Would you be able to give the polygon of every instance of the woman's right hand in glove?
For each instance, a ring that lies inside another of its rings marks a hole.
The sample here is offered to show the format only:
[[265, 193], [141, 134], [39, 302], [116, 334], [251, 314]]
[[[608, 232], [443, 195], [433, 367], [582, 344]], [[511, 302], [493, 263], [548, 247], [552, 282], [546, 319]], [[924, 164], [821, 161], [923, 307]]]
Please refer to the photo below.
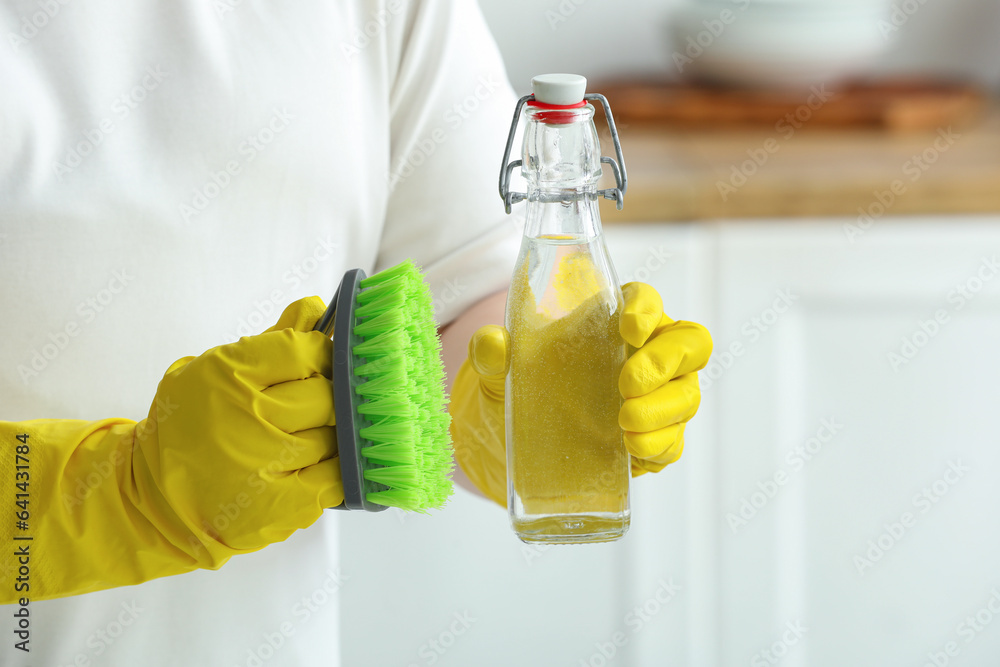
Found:
[[[30, 589], [18, 591], [10, 581], [1, 584], [0, 604], [13, 602], [21, 595], [35, 601], [138, 583], [199, 568], [219, 569], [232, 555], [258, 550], [314, 523], [325, 509], [343, 502], [336, 446], [331, 371], [331, 340], [311, 328], [325, 309], [321, 300], [314, 297], [297, 301], [287, 308], [274, 328], [175, 362], [161, 381], [148, 417], [137, 423], [122, 419], [0, 422], [0, 472], [5, 478], [0, 500], [5, 508], [25, 499], [25, 530], [12, 521], [0, 521], [0, 531], [6, 559], [19, 547], [30, 545]], [[16, 472], [28, 473], [17, 478], [24, 486], [6, 483]], [[16, 555], [5, 571], [18, 572]]]

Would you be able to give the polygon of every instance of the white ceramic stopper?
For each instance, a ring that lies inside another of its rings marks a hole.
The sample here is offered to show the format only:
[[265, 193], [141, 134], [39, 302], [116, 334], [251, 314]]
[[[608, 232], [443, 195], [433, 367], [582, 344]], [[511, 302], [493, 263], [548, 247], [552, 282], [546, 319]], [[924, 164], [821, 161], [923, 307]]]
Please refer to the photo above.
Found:
[[587, 79], [581, 75], [561, 73], [538, 75], [532, 79], [532, 90], [536, 101], [547, 104], [558, 105], [572, 105], [583, 101], [586, 90]]

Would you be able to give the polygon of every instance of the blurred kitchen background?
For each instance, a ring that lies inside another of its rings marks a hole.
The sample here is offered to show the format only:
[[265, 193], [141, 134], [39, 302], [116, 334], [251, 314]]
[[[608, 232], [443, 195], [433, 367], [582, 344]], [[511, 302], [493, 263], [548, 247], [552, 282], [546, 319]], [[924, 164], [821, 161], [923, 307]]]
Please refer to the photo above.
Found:
[[[528, 92], [531, 75], [553, 71], [582, 73], [609, 98], [619, 124], [630, 180], [624, 210], [601, 209], [608, 242], [622, 281], [643, 280], [659, 289], [670, 316], [704, 322], [714, 336], [715, 354], [702, 376], [703, 406], [687, 431], [685, 455], [677, 465], [634, 482], [632, 532], [612, 545], [539, 548], [517, 542], [503, 513], [461, 490], [447, 510], [430, 518], [397, 513], [343, 518], [343, 572], [359, 584], [342, 588], [344, 664], [353, 667], [395, 665], [625, 667], [1000, 665], [1000, 124], [1000, 3], [995, 0], [627, 0], [480, 0], [519, 92]], [[614, 151], [605, 132], [604, 154]]]
[[[480, 0], [479, 4], [504, 55], [510, 78], [518, 92], [528, 92], [530, 78], [541, 71], [579, 71], [596, 80], [644, 74], [680, 79], [671, 57], [675, 51], [683, 51], [688, 34], [678, 39], [677, 25], [699, 11], [708, 11], [704, 18], [718, 17], [722, 10], [729, 9], [740, 18], [731, 24], [737, 27], [749, 11], [768, 11], [783, 7], [793, 15], [797, 9], [815, 7], [828, 10], [833, 7], [881, 12], [892, 27], [887, 33], [894, 42], [878, 57], [871, 60], [858, 73], [869, 78], [903, 74], [944, 76], [970, 80], [1000, 89], [1000, 4], [994, 0], [836, 0], [628, 0], [622, 3], [597, 0]], [[907, 20], [898, 26], [892, 23], [891, 9], [894, 4]], [[868, 24], [879, 34], [879, 16]], [[849, 51], [854, 44], [847, 40], [841, 47]], [[704, 26], [689, 32], [694, 38]]]

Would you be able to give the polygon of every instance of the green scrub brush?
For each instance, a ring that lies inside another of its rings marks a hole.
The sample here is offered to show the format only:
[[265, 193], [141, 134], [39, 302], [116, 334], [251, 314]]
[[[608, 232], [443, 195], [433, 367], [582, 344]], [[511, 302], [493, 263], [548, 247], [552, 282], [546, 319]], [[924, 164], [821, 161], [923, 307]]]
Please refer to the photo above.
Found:
[[361, 269], [348, 270], [316, 329], [334, 337], [333, 378], [338, 446], [345, 499], [339, 509], [381, 511], [390, 506], [413, 511], [440, 508], [451, 494], [453, 462], [440, 346], [429, 287], [411, 260], [367, 278]]

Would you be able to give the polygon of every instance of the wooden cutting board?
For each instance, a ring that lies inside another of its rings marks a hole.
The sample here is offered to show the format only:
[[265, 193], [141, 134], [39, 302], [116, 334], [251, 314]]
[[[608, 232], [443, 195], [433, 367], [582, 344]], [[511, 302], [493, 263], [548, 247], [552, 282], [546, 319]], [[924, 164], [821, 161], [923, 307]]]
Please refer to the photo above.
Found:
[[[743, 120], [736, 122], [678, 122], [655, 119], [636, 110], [618, 90], [593, 87], [607, 94], [616, 116], [630, 181], [623, 212], [616, 211], [612, 202], [602, 201], [603, 221], [675, 221], [720, 218], [844, 216], [852, 217], [914, 214], [1000, 212], [1000, 105], [987, 103], [982, 113], [957, 105], [963, 112], [950, 116], [939, 109], [932, 114], [905, 113], [892, 116], [910, 118], [902, 125], [890, 125], [886, 113], [869, 114], [865, 122], [822, 121], [813, 116], [792, 124], [783, 114], [767, 123]], [[601, 138], [604, 154], [614, 154], [606, 132]], [[604, 187], [612, 180], [606, 174]]]
[[740, 89], [659, 81], [624, 82], [601, 84], [597, 88], [610, 100], [617, 119], [622, 122], [673, 127], [699, 127], [713, 129], [723, 126], [748, 126], [769, 127], [786, 124], [808, 123], [811, 127], [872, 127], [895, 131], [925, 130], [956, 123], [967, 123], [978, 117], [984, 107], [985, 95], [977, 86], [965, 83], [910, 78], [851, 83], [833, 87], [824, 84], [800, 91]]

